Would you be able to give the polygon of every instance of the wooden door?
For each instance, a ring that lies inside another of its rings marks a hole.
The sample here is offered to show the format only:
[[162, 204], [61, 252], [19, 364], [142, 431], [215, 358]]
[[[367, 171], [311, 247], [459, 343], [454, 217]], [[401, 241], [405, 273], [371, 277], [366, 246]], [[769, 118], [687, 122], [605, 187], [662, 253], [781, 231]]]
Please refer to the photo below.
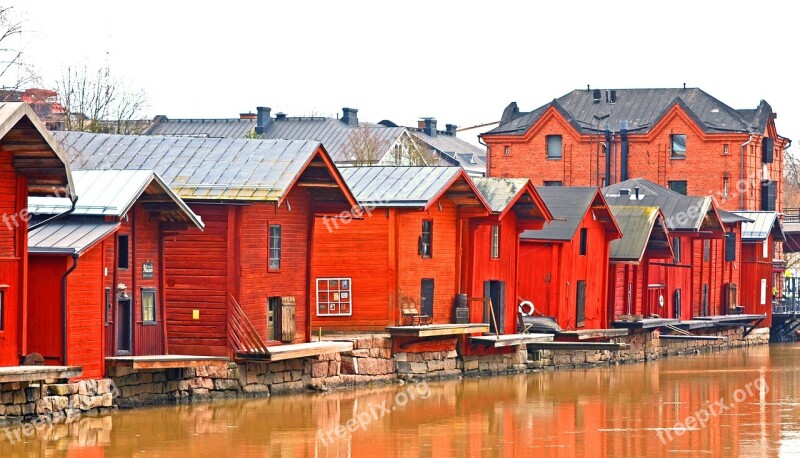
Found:
[[434, 279], [427, 278], [421, 280], [421, 297], [420, 295], [421, 311], [420, 309], [421, 314], [433, 317], [434, 291]]
[[295, 338], [296, 334], [295, 313], [295, 296], [287, 296], [281, 298], [281, 305], [280, 320], [281, 324], [280, 329], [281, 341], [286, 342], [292, 342]]
[[117, 355], [130, 355], [132, 351], [132, 334], [133, 306], [131, 298], [117, 298], [117, 320], [116, 324], [117, 346]]
[[577, 288], [576, 295], [576, 327], [583, 327], [585, 324], [585, 310], [586, 288], [586, 280], [578, 280], [576, 288]]

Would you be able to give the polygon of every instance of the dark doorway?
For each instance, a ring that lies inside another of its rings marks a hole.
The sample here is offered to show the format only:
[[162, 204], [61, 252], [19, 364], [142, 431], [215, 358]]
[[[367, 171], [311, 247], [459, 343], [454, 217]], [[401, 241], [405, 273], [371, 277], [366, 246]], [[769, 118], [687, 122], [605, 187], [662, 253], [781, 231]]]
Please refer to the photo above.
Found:
[[585, 324], [585, 311], [586, 289], [586, 281], [582, 280], [577, 280], [576, 305], [576, 327], [583, 327]]
[[281, 309], [282, 305], [280, 297], [268, 297], [268, 305], [267, 339], [270, 341], [280, 341], [282, 337], [281, 322], [282, 324], [281, 313]]
[[434, 289], [434, 279], [421, 279], [421, 294], [420, 298], [421, 306], [421, 314], [433, 317]]
[[709, 316], [709, 288], [708, 284], [703, 284], [702, 287], [701, 310], [701, 316]]
[[681, 305], [682, 307], [681, 289], [676, 289], [673, 294], [673, 318], [680, 319], [681, 317]]
[[118, 314], [117, 319], [117, 355], [130, 355], [132, 352], [132, 302], [130, 298], [117, 298], [117, 305]]
[[[484, 306], [484, 318], [490, 325], [490, 333], [505, 333], [505, 282], [492, 280], [484, 282], [484, 298], [490, 298], [495, 318], [493, 321], [488, 307], [488, 303]], [[495, 319], [497, 323], [497, 329], [495, 329]]]

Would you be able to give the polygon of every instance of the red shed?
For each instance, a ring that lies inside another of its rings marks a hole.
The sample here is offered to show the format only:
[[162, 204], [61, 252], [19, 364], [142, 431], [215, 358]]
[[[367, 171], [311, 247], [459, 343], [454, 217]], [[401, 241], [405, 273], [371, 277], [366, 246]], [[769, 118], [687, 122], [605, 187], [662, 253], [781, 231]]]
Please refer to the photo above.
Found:
[[29, 320], [26, 284], [28, 280], [27, 236], [29, 216], [27, 209], [27, 196], [65, 196], [71, 199], [74, 195], [70, 170], [65, 154], [49, 132], [26, 103], [0, 103], [0, 212], [2, 216], [0, 227], [0, 366], [14, 366], [19, 364], [21, 356], [28, 355], [26, 332]]
[[461, 167], [373, 167], [341, 168], [342, 174], [364, 210], [363, 221], [352, 221], [352, 215], [341, 215], [336, 218], [326, 218], [316, 225], [314, 235], [313, 291], [316, 297], [316, 307], [310, 321], [314, 330], [376, 331], [401, 322], [399, 303], [413, 302], [437, 324], [453, 322], [454, 301], [460, 290], [458, 269], [461, 265], [461, 230], [468, 226], [471, 218], [488, 216], [489, 208]]
[[[101, 377], [104, 373], [105, 356], [130, 355], [162, 355], [168, 352], [166, 344], [163, 263], [163, 241], [190, 226], [203, 229], [202, 221], [152, 171], [77, 171], [73, 173], [78, 200], [70, 216], [44, 224], [29, 233], [29, 306], [28, 351], [41, 353], [49, 365], [78, 365], [83, 367], [83, 377]], [[30, 198], [30, 212], [42, 221], [70, 210], [71, 204], [66, 199]]]
[[740, 299], [740, 304], [744, 309], [744, 313], [748, 314], [767, 315], [767, 319], [762, 322], [760, 326], [767, 327], [771, 325], [772, 313], [773, 288], [780, 284], [781, 279], [780, 272], [775, 270], [775, 244], [785, 240], [777, 212], [760, 211], [756, 212], [744, 212], [733, 212], [752, 221], [742, 223], [742, 252], [741, 261], [742, 265]]
[[204, 220], [205, 230], [194, 229], [164, 242], [164, 263], [167, 347], [172, 354], [266, 357], [270, 345], [307, 342], [310, 338], [309, 295], [311, 291], [312, 235], [319, 216], [342, 212], [350, 214], [358, 211], [356, 202], [324, 148], [316, 141], [261, 140], [218, 138], [191, 138], [156, 136], [133, 136], [62, 132], [56, 137], [68, 152], [75, 168], [154, 170]]
[[537, 189], [553, 216], [553, 221], [541, 231], [525, 231], [521, 237], [522, 241], [520, 250], [518, 292], [520, 298], [532, 302], [539, 313], [556, 318], [559, 325], [565, 329], [604, 329], [607, 322], [607, 296], [610, 242], [622, 236], [608, 206], [599, 189], [591, 187], [562, 187], [554, 186]]

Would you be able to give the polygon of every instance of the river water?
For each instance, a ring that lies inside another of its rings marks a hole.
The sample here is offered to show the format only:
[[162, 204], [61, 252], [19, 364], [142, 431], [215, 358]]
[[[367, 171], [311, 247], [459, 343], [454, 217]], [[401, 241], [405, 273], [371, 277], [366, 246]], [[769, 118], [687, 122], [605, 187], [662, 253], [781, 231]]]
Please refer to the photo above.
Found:
[[432, 457], [617, 456], [621, 457], [674, 456], [800, 456], [800, 344], [782, 344], [611, 367], [379, 387], [239, 401], [223, 401], [201, 405], [158, 407], [127, 411], [101, 417], [83, 417], [67, 425], [54, 425], [18, 440], [13, 427], [0, 433], [0, 457], [214, 457], [218, 456], [255, 457]]

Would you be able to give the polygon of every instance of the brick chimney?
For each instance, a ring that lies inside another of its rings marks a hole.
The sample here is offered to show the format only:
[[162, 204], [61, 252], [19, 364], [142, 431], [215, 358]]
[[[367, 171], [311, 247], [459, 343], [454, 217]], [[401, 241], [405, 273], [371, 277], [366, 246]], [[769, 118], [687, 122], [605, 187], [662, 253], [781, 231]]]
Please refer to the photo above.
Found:
[[344, 107], [346, 108], [342, 108], [343, 114], [341, 121], [347, 125], [352, 127], [358, 126], [358, 119], [357, 115], [358, 109], [348, 108]]
[[240, 120], [257, 120], [257, 114], [250, 112], [246, 113], [240, 113]]
[[426, 118], [422, 118], [424, 125], [423, 129], [424, 133], [434, 138], [437, 134], [437, 122], [435, 118], [428, 117]]
[[446, 130], [447, 134], [452, 136], [455, 137], [457, 136], [457, 128], [458, 126], [454, 124], [446, 124]]
[[264, 133], [266, 129], [272, 121], [270, 113], [271, 113], [271, 108], [267, 107], [257, 107], [256, 122], [255, 132], [260, 135]]

